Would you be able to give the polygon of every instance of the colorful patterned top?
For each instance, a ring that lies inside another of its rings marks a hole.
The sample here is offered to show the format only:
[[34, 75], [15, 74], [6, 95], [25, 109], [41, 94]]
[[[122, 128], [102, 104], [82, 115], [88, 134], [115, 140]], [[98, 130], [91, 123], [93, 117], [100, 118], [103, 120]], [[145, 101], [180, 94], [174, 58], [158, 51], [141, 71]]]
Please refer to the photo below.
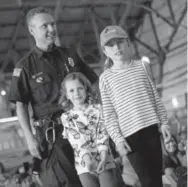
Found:
[[100, 161], [100, 152], [104, 150], [108, 151], [107, 161], [106, 165], [106, 169], [115, 168], [115, 164], [110, 150], [109, 147], [109, 137], [105, 129], [104, 122], [104, 120], [102, 116], [102, 109], [101, 105], [97, 104], [94, 105], [89, 105], [87, 109], [85, 111], [77, 110], [73, 110], [73, 109], [67, 112], [62, 114], [61, 119], [64, 126], [63, 137], [68, 139], [74, 150], [75, 160], [75, 167], [79, 175], [83, 173], [90, 172], [86, 167], [84, 161], [83, 162], [83, 157], [85, 154], [89, 154], [92, 159], [93, 162], [97, 169], [98, 164]]

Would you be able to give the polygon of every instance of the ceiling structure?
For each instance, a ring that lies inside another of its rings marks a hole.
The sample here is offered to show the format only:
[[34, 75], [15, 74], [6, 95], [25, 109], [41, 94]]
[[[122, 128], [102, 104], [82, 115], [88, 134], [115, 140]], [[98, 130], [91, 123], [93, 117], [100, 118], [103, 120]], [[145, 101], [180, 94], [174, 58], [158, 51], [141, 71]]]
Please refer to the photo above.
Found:
[[25, 24], [25, 16], [27, 11], [32, 8], [39, 6], [44, 6], [50, 9], [56, 20], [59, 36], [58, 40], [61, 45], [75, 48], [88, 64], [98, 67], [103, 57], [99, 45], [99, 34], [105, 26], [112, 24], [119, 24], [127, 30], [132, 40], [137, 30], [143, 22], [144, 15], [151, 6], [153, 0], [79, 0], [58, 0], [54, 1], [48, 0], [44, 1], [38, 0], [18, 0], [16, 1], [10, 0], [9, 5], [7, 0], [5, 4], [1, 3], [0, 10], [0, 28], [1, 32], [0, 37], [0, 64], [1, 78], [9, 78], [13, 70], [15, 63], [25, 54], [30, 50], [34, 43], [32, 38], [28, 33]]

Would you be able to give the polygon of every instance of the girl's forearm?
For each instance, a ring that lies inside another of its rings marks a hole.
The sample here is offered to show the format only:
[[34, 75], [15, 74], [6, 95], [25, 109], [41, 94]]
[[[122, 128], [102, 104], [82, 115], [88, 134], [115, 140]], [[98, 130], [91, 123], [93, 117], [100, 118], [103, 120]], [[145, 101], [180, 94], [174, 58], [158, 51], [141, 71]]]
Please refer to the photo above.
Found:
[[103, 149], [100, 153], [100, 157], [102, 161], [103, 159], [103, 161], [107, 159], [107, 155], [108, 151], [104, 150]]

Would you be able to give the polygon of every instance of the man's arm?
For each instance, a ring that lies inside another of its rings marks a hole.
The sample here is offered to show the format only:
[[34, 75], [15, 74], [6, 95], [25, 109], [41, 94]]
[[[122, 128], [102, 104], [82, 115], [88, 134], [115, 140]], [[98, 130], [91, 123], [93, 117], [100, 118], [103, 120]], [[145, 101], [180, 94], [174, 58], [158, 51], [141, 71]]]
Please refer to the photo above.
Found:
[[28, 105], [20, 102], [16, 102], [16, 108], [18, 119], [22, 128], [24, 132], [26, 137], [30, 137], [33, 136], [31, 127], [29, 117]]
[[29, 113], [28, 109], [28, 105], [21, 102], [16, 102], [16, 108], [18, 119], [22, 128], [24, 132], [25, 138], [26, 138], [29, 150], [32, 156], [42, 159], [41, 158], [39, 144], [35, 138], [34, 138], [31, 127]]

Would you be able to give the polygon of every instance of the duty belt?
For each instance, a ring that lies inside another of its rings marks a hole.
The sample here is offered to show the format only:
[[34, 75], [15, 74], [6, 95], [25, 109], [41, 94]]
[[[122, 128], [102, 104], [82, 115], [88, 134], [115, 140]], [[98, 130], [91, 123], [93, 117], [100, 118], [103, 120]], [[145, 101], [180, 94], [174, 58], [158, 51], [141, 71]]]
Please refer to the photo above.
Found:
[[42, 130], [45, 134], [45, 138], [48, 143], [53, 144], [55, 142], [56, 138], [56, 132], [57, 126], [61, 124], [61, 120], [59, 117], [52, 120], [53, 119], [40, 119], [36, 121], [34, 121], [34, 126], [36, 130], [38, 129]]

